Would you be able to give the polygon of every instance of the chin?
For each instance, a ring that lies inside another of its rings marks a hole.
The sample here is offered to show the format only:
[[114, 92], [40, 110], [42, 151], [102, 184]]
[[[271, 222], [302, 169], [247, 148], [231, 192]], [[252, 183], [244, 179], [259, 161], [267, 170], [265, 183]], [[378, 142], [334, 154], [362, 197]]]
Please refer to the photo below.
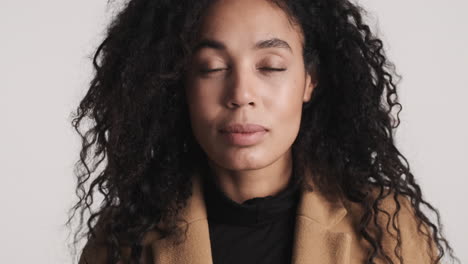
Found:
[[258, 155], [261, 153], [253, 153], [246, 151], [233, 151], [224, 155], [219, 155], [213, 159], [217, 164], [219, 166], [223, 168], [235, 171], [252, 170], [260, 169], [268, 166], [271, 162], [267, 159], [266, 159], [264, 154]]

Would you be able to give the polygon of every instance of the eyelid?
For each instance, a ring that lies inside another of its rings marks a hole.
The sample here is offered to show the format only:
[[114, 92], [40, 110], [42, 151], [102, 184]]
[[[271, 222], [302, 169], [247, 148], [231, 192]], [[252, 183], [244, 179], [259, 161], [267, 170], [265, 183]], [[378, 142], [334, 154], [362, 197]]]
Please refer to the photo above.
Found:
[[278, 67], [262, 67], [258, 69], [263, 69], [275, 71], [284, 71], [288, 68]]
[[207, 69], [203, 68], [200, 71], [200, 72], [205, 73], [215, 72], [218, 71], [228, 69], [226, 68], [205, 68]]
[[[283, 71], [287, 70], [287, 68], [277, 67], [261, 67], [257, 69], [260, 69], [264, 70], [279, 71]], [[199, 71], [206, 72], [213, 72], [222, 70], [226, 70], [229, 68], [211, 68], [207, 69], [202, 69]]]
[[[257, 69], [264, 70], [277, 72], [286, 71], [287, 69], [288, 68], [278, 67], [261, 67]], [[201, 69], [200, 72], [203, 73], [210, 73], [217, 72], [223, 70], [228, 70], [228, 68], [212, 68], [210, 69]]]

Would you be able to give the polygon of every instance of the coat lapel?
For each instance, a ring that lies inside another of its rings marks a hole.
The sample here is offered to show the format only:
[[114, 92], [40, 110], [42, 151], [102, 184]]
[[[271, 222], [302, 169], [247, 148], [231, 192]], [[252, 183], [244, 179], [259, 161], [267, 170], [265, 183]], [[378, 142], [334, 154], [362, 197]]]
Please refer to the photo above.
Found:
[[[293, 251], [292, 264], [310, 264], [314, 263], [327, 264], [348, 264], [350, 260], [351, 238], [350, 234], [343, 232], [333, 232], [331, 228], [341, 221], [347, 213], [347, 211], [340, 200], [330, 201], [314, 187], [314, 191], [308, 191], [303, 188], [300, 202], [298, 206]], [[310, 175], [307, 175], [306, 180], [311, 186], [315, 186], [312, 181]]]
[[188, 199], [186, 207], [181, 212], [182, 218], [187, 220], [188, 224], [181, 227], [186, 229], [186, 240], [182, 243], [177, 243], [174, 237], [167, 238], [160, 240], [156, 240], [152, 245], [152, 249], [154, 257], [154, 263], [177, 264], [212, 264], [211, 246], [210, 241], [206, 209], [203, 197], [203, 190], [202, 177], [196, 172], [192, 178], [192, 196]]
[[[292, 264], [311, 264], [315, 263], [326, 264], [350, 264], [351, 235], [345, 232], [334, 232], [330, 229], [342, 219], [348, 213], [340, 200], [332, 201], [326, 199], [315, 187], [313, 192], [307, 191], [304, 186], [298, 207], [292, 259]], [[206, 209], [203, 199], [203, 188], [201, 175], [194, 173], [192, 195], [189, 199], [187, 205], [181, 212], [182, 216], [188, 221], [186, 237], [185, 242], [177, 244], [174, 238], [167, 238], [154, 241], [151, 246], [155, 263], [179, 264], [183, 263], [198, 264], [213, 264], [212, 257]], [[313, 186], [310, 175], [306, 175], [305, 180]]]

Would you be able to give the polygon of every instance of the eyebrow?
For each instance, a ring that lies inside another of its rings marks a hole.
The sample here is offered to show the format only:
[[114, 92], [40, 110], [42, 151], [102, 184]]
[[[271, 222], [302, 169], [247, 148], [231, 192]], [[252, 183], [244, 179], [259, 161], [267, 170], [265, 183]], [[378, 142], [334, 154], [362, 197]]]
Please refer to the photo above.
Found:
[[[269, 39], [263, 40], [256, 42], [252, 48], [256, 50], [260, 49], [273, 48], [282, 48], [287, 50], [291, 52], [292, 54], [292, 49], [289, 44], [285, 41], [281, 39], [277, 38], [273, 38]], [[194, 49], [194, 53], [198, 52], [201, 49], [206, 48], [210, 48], [218, 50], [226, 50], [226, 47], [224, 43], [220, 41], [211, 39], [203, 39], [197, 43]]]

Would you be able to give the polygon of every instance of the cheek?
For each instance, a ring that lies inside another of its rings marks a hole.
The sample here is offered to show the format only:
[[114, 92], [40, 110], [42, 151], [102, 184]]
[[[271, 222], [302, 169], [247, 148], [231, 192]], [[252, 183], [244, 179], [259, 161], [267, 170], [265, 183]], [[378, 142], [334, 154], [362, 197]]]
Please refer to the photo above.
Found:
[[273, 127], [275, 135], [278, 141], [284, 141], [284, 144], [290, 145], [298, 135], [302, 113], [303, 85], [304, 82], [299, 78], [290, 78], [286, 84], [277, 91], [281, 91], [274, 96], [273, 100], [270, 101], [270, 106], [268, 110], [271, 114], [275, 123], [274, 123]]
[[271, 104], [270, 109], [275, 116], [282, 122], [292, 123], [297, 122], [300, 118], [302, 110], [303, 86], [303, 81], [296, 77], [291, 76], [290, 78], [284, 78], [282, 85], [279, 87], [277, 87], [277, 93], [271, 97], [270, 104]]
[[283, 135], [281, 136], [289, 140], [297, 135], [299, 128], [301, 117], [302, 112], [301, 102], [297, 96], [284, 96], [280, 99], [275, 101], [276, 105], [275, 109], [278, 110], [274, 113], [277, 131]]
[[190, 115], [195, 121], [195, 119], [203, 122], [205, 120], [210, 120], [213, 118], [212, 115], [215, 114], [217, 106], [217, 95], [214, 94], [214, 90], [209, 87], [204, 87], [195, 85], [187, 88], [187, 101], [189, 108]]
[[212, 133], [216, 130], [214, 126], [216, 125], [216, 119], [219, 114], [220, 109], [217, 103], [217, 95], [212, 92], [210, 93], [209, 87], [201, 87], [195, 85], [187, 88], [187, 100], [189, 115], [193, 133], [198, 142], [203, 145], [213, 137]]

